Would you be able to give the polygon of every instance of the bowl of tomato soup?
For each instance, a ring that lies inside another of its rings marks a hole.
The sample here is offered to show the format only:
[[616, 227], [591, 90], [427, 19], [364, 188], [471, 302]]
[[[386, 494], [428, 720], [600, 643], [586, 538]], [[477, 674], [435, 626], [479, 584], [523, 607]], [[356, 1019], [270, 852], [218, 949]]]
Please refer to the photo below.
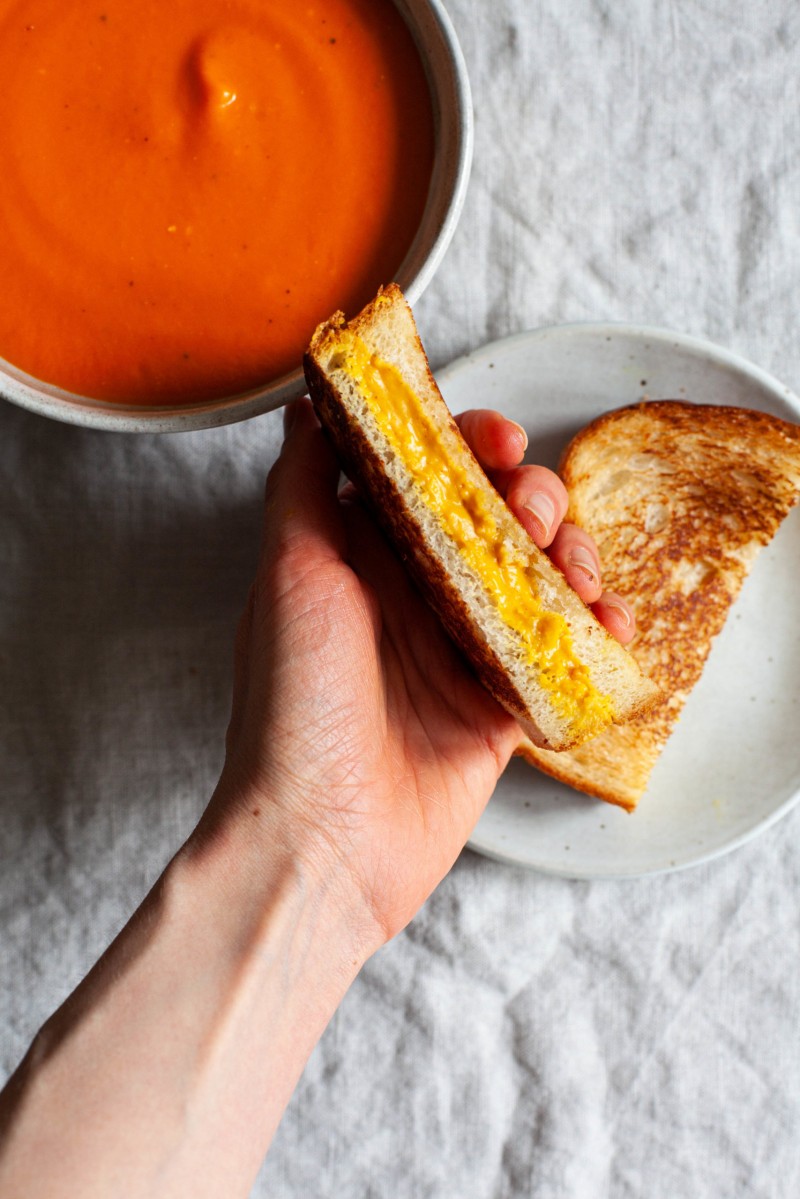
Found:
[[302, 6], [279, 0], [34, 0], [0, 0], [0, 227], [0, 395], [20, 405], [65, 422], [121, 431], [180, 431], [229, 423], [275, 408], [304, 391], [301, 355], [317, 323], [339, 308], [352, 315], [386, 282], [397, 281], [413, 304], [426, 287], [451, 239], [463, 202], [473, 145], [467, 69], [441, 0], [307, 0]]

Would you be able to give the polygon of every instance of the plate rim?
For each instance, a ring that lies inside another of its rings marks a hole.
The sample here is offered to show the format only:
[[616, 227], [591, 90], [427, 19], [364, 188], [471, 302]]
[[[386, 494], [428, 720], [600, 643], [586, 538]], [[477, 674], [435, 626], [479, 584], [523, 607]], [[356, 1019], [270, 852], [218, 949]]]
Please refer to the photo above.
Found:
[[[625, 336], [635, 340], [672, 343], [675, 347], [691, 351], [753, 380], [800, 421], [800, 396], [775, 376], [740, 354], [706, 338], [660, 326], [619, 321], [575, 321], [545, 325], [524, 330], [493, 340], [457, 357], [435, 372], [437, 383], [443, 387], [463, 371], [479, 366], [486, 360], [525, 344], [541, 340], [548, 336], [565, 335], [600, 337]], [[569, 870], [546, 864], [488, 846], [477, 835], [478, 824], [464, 847], [490, 860], [534, 871], [545, 876], [571, 881], [620, 882], [672, 874], [713, 862], [741, 848], [768, 830], [799, 804], [800, 792], [799, 786], [774, 809], [751, 827], [712, 849], [691, 854], [679, 862], [644, 869], [616, 870], [600, 873], [595, 870]]]
[[800, 419], [800, 395], [772, 374], [737, 352], [709, 339], [696, 335], [679, 332], [668, 327], [619, 321], [591, 321], [587, 320], [543, 325], [514, 333], [488, 342], [455, 358], [434, 372], [438, 384], [446, 384], [451, 377], [468, 366], [518, 345], [556, 334], [623, 335], [639, 339], [674, 343], [676, 347], [687, 348], [705, 354], [722, 364], [731, 367], [757, 381], [793, 410]]

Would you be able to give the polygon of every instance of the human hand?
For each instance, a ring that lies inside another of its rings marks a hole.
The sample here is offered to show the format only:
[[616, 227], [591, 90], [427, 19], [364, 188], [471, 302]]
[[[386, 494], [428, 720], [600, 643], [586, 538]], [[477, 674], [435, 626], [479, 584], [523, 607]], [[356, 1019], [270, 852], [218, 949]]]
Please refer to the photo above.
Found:
[[[475, 679], [360, 502], [338, 495], [337, 461], [307, 401], [288, 409], [286, 442], [267, 483], [263, 544], [257, 574], [237, 637], [233, 706], [222, 778], [200, 825], [100, 961], [45, 1026], [1, 1096], [0, 1191], [10, 1194], [106, 1196], [123, 1176], [130, 1196], [248, 1194], [264, 1152], [313, 1046], [366, 957], [405, 925], [454, 862], [520, 737], [519, 728]], [[562, 523], [567, 495], [555, 475], [539, 467], [517, 467], [525, 448], [525, 432], [493, 412], [470, 412], [460, 419], [464, 434], [519, 517], [612, 630], [626, 611], [601, 597], [596, 549], [586, 536]]]
[[[370, 951], [406, 925], [458, 856], [520, 737], [518, 726], [477, 681], [360, 502], [337, 496], [338, 464], [308, 401], [299, 401], [287, 408], [285, 444], [267, 482], [264, 531], [259, 568], [237, 636], [234, 694], [225, 768], [211, 811], [218, 821], [230, 810], [247, 815], [269, 844], [295, 853], [312, 873], [338, 888], [361, 925]], [[558, 476], [539, 466], [518, 466], [527, 445], [523, 429], [494, 412], [472, 411], [459, 420], [465, 437], [523, 524], [607, 627], [623, 642], [633, 636], [633, 618], [621, 599], [602, 594], [597, 549], [587, 535], [563, 522], [568, 496]]]
[[578, 527], [565, 521], [569, 497], [563, 482], [553, 471], [538, 465], [518, 465], [527, 447], [527, 436], [522, 428], [493, 410], [472, 410], [457, 418], [462, 433], [496, 487], [537, 545], [548, 552], [551, 559], [583, 601], [591, 607], [598, 619], [624, 646], [635, 636], [635, 621], [632, 611], [622, 598], [612, 592], [603, 591], [601, 584], [601, 567], [597, 547], [591, 537]]

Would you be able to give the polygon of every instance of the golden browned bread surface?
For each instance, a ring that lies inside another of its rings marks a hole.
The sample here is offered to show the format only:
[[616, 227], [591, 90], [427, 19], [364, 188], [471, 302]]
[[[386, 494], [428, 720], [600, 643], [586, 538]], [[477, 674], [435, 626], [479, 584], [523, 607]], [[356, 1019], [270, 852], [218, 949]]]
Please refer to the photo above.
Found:
[[543, 607], [565, 619], [577, 654], [599, 687], [612, 697], [615, 719], [625, 719], [653, 704], [656, 691], [630, 656], [607, 633], [531, 539], [496, 492], [465, 443], [435, 384], [408, 305], [397, 287], [391, 285], [348, 325], [340, 313], [318, 328], [303, 362], [314, 406], [335, 447], [346, 474], [358, 485], [406, 562], [412, 575], [489, 691], [517, 718], [535, 743], [559, 750], [578, 741], [584, 732], [555, 709], [541, 683], [538, 664], [524, 661], [513, 630], [504, 625], [481, 580], [469, 566], [420, 497], [420, 490], [401, 453], [393, 452], [348, 370], [341, 347], [345, 327], [367, 345], [370, 352], [398, 371], [432, 418], [451, 462], [457, 462], [473, 489], [479, 491], [500, 539], [531, 568]]
[[759, 411], [675, 401], [652, 401], [607, 413], [581, 431], [566, 449], [559, 470], [570, 493], [569, 518], [595, 537], [600, 551], [605, 588], [620, 592], [636, 611], [637, 633], [632, 649], [643, 670], [661, 688], [664, 698], [652, 711], [623, 726], [613, 726], [585, 744], [557, 757], [524, 742], [519, 751], [533, 764], [574, 787], [630, 809], [636, 805], [692, 687], [700, 677], [714, 638], [719, 632], [760, 548], [769, 542], [800, 493], [800, 427]]

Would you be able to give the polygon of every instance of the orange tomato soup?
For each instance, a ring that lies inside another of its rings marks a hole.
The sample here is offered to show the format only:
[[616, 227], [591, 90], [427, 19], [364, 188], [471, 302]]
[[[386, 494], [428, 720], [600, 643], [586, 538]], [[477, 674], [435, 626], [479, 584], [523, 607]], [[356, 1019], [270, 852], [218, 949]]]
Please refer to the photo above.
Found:
[[391, 0], [0, 0], [0, 356], [37, 378], [96, 399], [150, 405], [189, 403], [244, 392], [298, 367], [304, 346], [317, 322], [339, 307], [352, 313], [397, 272], [422, 217], [432, 170], [434, 134], [430, 95], [414, 42]]

